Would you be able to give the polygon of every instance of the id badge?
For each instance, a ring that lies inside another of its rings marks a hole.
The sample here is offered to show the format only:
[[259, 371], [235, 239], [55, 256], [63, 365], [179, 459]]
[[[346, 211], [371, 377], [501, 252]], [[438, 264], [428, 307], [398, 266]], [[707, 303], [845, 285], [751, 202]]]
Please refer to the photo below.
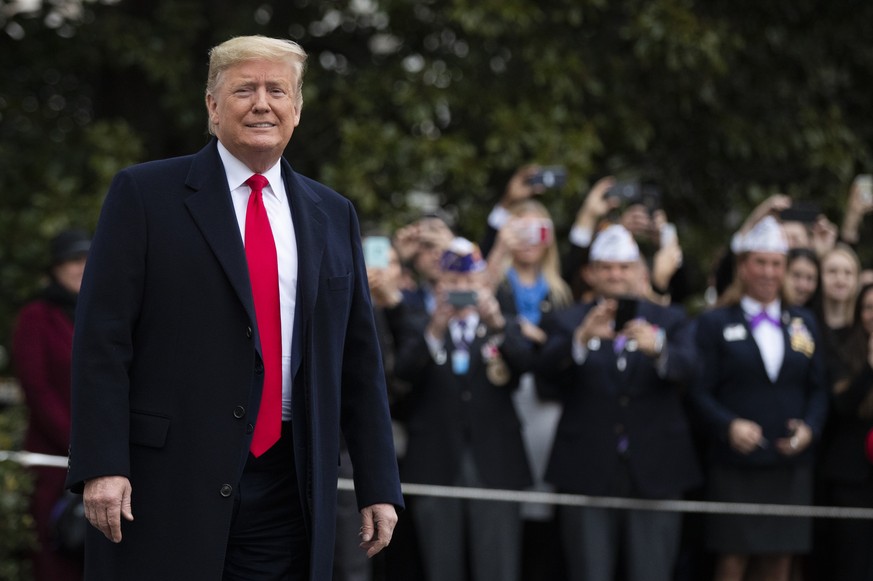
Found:
[[465, 350], [457, 349], [452, 352], [452, 366], [453, 372], [457, 375], [464, 375], [469, 371], [470, 357], [469, 351]]

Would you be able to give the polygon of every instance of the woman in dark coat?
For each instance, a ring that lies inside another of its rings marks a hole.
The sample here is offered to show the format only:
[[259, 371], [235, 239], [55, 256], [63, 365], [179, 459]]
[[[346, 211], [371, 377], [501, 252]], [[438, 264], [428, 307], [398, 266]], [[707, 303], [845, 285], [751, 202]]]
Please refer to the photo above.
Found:
[[[49, 283], [35, 298], [23, 307], [18, 317], [12, 344], [15, 369], [24, 392], [30, 416], [23, 447], [28, 451], [66, 457], [69, 448], [71, 363], [74, 311], [90, 242], [85, 232], [64, 231], [51, 242], [52, 264], [49, 274]], [[38, 546], [33, 556], [34, 581], [68, 581], [82, 578], [82, 555], [64, 554], [58, 550], [51, 526], [51, 511], [64, 492], [65, 470], [55, 467], [38, 467], [34, 469], [35, 488], [31, 503], [31, 512], [36, 523]]]
[[[822, 502], [828, 505], [873, 508], [873, 461], [865, 453], [865, 444], [873, 426], [873, 285], [866, 285], [860, 291], [856, 304], [854, 320], [851, 330], [829, 355], [830, 363], [831, 409], [821, 460]], [[827, 521], [821, 523], [825, 529], [820, 537], [821, 571], [828, 577], [844, 581], [869, 580], [873, 571], [873, 556], [869, 549], [873, 544], [873, 521], [852, 519]]]
[[[813, 497], [813, 444], [820, 440], [828, 403], [821, 341], [817, 323], [809, 311], [786, 305], [780, 298], [785, 271], [787, 244], [778, 224], [773, 218], [765, 218], [743, 238], [738, 256], [736, 284], [724, 294], [724, 306], [705, 313], [698, 319], [697, 342], [701, 373], [691, 392], [694, 406], [711, 433], [707, 497], [714, 501], [809, 505]], [[756, 560], [767, 578], [788, 581], [792, 555], [808, 553], [811, 543], [811, 523], [809, 519], [731, 515], [717, 515], [707, 519], [707, 548], [717, 555], [715, 581], [739, 581]]]

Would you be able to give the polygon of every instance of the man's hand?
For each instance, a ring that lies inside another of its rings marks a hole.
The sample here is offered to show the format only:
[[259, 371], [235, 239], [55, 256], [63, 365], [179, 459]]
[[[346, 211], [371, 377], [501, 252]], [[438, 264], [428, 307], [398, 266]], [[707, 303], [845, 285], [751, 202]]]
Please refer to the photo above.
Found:
[[117, 476], [107, 476], [89, 480], [85, 483], [83, 499], [86, 518], [92, 525], [103, 533], [112, 542], [118, 543], [122, 540], [121, 523], [122, 516], [129, 521], [134, 520], [131, 508], [131, 485], [127, 477]]
[[533, 185], [527, 182], [541, 167], [536, 164], [529, 164], [519, 168], [508, 182], [503, 195], [499, 201], [499, 205], [508, 208], [517, 202], [528, 199], [545, 191], [545, 187], [541, 184], [537, 185]]
[[747, 455], [753, 452], [759, 447], [763, 448], [769, 445], [763, 436], [761, 426], [752, 421], [738, 418], [731, 421], [729, 426], [728, 437], [730, 446], [742, 454]]
[[398, 519], [394, 506], [390, 504], [376, 504], [361, 509], [362, 523], [360, 531], [361, 542], [359, 546], [367, 552], [368, 559], [372, 557], [389, 545]]
[[620, 201], [616, 198], [610, 198], [606, 197], [606, 193], [615, 185], [615, 178], [608, 176], [597, 181], [592, 187], [586, 196], [582, 205], [577, 212], [575, 223], [577, 227], [593, 229], [600, 218], [619, 205]]
[[607, 299], [602, 301], [591, 309], [580, 324], [574, 331], [574, 340], [579, 344], [585, 346], [589, 340], [596, 337], [602, 339], [611, 339], [615, 337], [615, 331], [613, 327], [617, 303], [614, 299]]

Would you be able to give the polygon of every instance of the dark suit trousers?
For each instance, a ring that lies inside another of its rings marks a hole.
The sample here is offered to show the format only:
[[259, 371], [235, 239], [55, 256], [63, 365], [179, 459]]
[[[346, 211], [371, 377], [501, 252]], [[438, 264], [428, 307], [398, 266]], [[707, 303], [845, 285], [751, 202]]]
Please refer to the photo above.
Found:
[[[424, 496], [415, 501], [415, 522], [427, 581], [464, 581], [468, 558], [472, 581], [516, 581], [520, 580], [521, 564], [522, 523], [518, 504], [512, 502], [460, 499]], [[461, 461], [461, 472], [454, 484], [463, 487], [482, 487], [471, 452], [467, 449]]]
[[309, 555], [310, 545], [303, 516], [295, 468], [290, 422], [283, 422], [281, 439], [269, 450], [257, 458], [250, 454], [234, 498], [234, 512], [226, 554], [223, 581], [304, 581], [309, 579]]

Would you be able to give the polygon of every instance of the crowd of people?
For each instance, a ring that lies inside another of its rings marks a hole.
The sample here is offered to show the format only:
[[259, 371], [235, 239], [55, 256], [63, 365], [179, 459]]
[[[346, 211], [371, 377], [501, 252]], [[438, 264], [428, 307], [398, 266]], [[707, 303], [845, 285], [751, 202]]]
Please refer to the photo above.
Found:
[[[93, 240], [79, 231], [63, 232], [53, 242], [47, 288], [23, 308], [13, 335], [13, 360], [31, 412], [26, 448], [68, 458], [67, 471], [39, 470], [32, 504], [40, 545], [33, 562], [36, 579], [177, 579], [367, 581], [377, 571], [387, 579], [439, 581], [652, 581], [680, 579], [871, 580], [873, 522], [714, 513], [695, 523], [680, 513], [419, 495], [406, 504], [399, 482], [483, 489], [532, 490], [649, 500], [699, 498], [726, 502], [873, 507], [873, 279], [856, 254], [863, 217], [873, 209], [869, 179], [855, 181], [840, 226], [779, 194], [754, 209], [712, 271], [708, 309], [689, 314], [683, 303], [693, 293], [679, 233], [659, 206], [657, 190], [604, 177], [587, 194], [564, 244], [538, 194], [566, 178], [557, 167], [522, 166], [510, 180], [478, 245], [436, 215], [424, 217], [392, 233], [361, 233], [352, 203], [327, 186], [296, 173], [282, 155], [301, 117], [306, 52], [294, 41], [252, 36], [232, 38], [210, 49], [205, 98], [210, 141], [196, 154], [124, 168], [110, 185]], [[85, 544], [59, 551], [58, 521], [66, 489], [81, 495]], [[355, 478], [355, 500], [337, 499], [338, 475]]]
[[[856, 252], [861, 222], [873, 207], [861, 181], [852, 184], [841, 224], [776, 194], [753, 210], [711, 266], [708, 289], [692, 288], [680, 236], [646, 188], [606, 177], [594, 184], [578, 211], [567, 241], [557, 240], [554, 220], [537, 197], [546, 187], [535, 177], [543, 168], [530, 164], [516, 171], [489, 217], [487, 233], [475, 244], [437, 212], [391, 232], [365, 232], [365, 257], [386, 368], [402, 480], [407, 483], [554, 492], [638, 499], [693, 499], [749, 503], [873, 507], [873, 271], [863, 268]], [[410, 498], [387, 559], [385, 578], [471, 581], [741, 579], [873, 580], [873, 524], [869, 521], [644, 511], [418, 496]], [[694, 294], [708, 297], [703, 311], [690, 313], [684, 303]], [[384, 242], [391, 239], [386, 257], [366, 254], [368, 243]]]
[[[823, 215], [793, 214], [789, 197], [773, 195], [750, 214], [712, 267], [708, 290], [690, 288], [680, 234], [640, 188], [604, 177], [586, 195], [564, 246], [559, 242], [551, 215], [537, 197], [546, 186], [532, 179], [541, 168], [530, 164], [518, 170], [489, 216], [487, 233], [477, 244], [460, 235], [442, 215], [427, 215], [391, 233], [365, 232], [363, 249], [394, 426], [395, 446], [403, 482], [464, 487], [541, 491], [640, 499], [698, 499], [731, 502], [873, 507], [873, 271], [864, 268], [856, 252], [860, 223], [873, 206], [861, 184], [852, 185], [840, 228]], [[334, 575], [337, 581], [420, 579], [435, 581], [649, 581], [682, 579], [873, 580], [873, 521], [713, 514], [702, 517], [675, 512], [576, 507], [425, 496], [409, 497], [391, 551], [372, 562], [357, 547], [358, 510], [351, 493], [340, 493]], [[68, 231], [53, 239], [49, 286], [22, 311], [15, 334], [16, 367], [32, 409], [29, 449], [62, 455], [69, 444], [69, 366], [74, 308], [90, 241], [84, 231]], [[81, 559], [57, 552], [51, 512], [63, 488], [64, 471], [40, 469], [33, 506], [42, 548], [35, 558], [39, 578], [73, 579], [81, 576]], [[682, 303], [694, 293], [707, 295], [708, 306], [691, 315]], [[340, 476], [353, 476], [345, 446]]]

